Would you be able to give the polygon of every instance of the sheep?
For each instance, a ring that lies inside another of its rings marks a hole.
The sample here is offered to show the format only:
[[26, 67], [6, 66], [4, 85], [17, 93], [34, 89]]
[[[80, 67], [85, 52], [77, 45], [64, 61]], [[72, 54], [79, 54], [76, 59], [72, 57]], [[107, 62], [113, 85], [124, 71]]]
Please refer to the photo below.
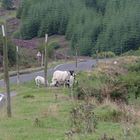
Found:
[[58, 70], [53, 73], [52, 83], [49, 85], [52, 86], [65, 85], [66, 85], [69, 80], [70, 80], [70, 76], [73, 76], [74, 78], [74, 71], [62, 71]]
[[[38, 87], [41, 85], [45, 85], [45, 78], [41, 76], [38, 76], [35, 78], [35, 82]], [[47, 80], [47, 85], [49, 85], [48, 81]]]
[[115, 61], [112, 63], [116, 65], [116, 64], [119, 62]]
[[66, 82], [67, 86], [71, 88], [73, 86], [75, 77], [71, 75], [68, 81]]

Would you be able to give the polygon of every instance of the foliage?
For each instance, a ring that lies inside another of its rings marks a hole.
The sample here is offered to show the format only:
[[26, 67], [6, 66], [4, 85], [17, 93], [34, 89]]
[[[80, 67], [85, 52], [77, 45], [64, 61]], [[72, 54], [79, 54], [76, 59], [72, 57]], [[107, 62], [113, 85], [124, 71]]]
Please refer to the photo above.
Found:
[[140, 72], [140, 58], [137, 62], [130, 64], [129, 64], [125, 66], [128, 70], [128, 71], [135, 72]]
[[[46, 138], [52, 140], [59, 140], [68, 139], [64, 133], [71, 128], [70, 123], [71, 122], [69, 118], [70, 113], [73, 109], [74, 105], [78, 105], [77, 104], [77, 101], [72, 102], [68, 95], [68, 91], [63, 88], [52, 88], [51, 90], [48, 88], [40, 88], [38, 89], [35, 85], [34, 81], [22, 84], [17, 86], [16, 85], [10, 89], [15, 91], [19, 94], [13, 98], [12, 107], [13, 117], [7, 120], [6, 113], [6, 106], [0, 110], [0, 134], [2, 140], [12, 140], [10, 139], [18, 140], [22, 139], [35, 140], [39, 140], [37, 139], [43, 140]], [[126, 129], [129, 128], [131, 136], [130, 134], [127, 138], [125, 138], [123, 130], [125, 130], [122, 121], [121, 123], [117, 122], [117, 123], [109, 120], [107, 121], [102, 121], [101, 119], [99, 122], [95, 112], [93, 105], [93, 111], [97, 122], [97, 126], [94, 133], [75, 133], [69, 138], [77, 140], [105, 140], [100, 138], [105, 134], [108, 139], [113, 137], [117, 140], [122, 140], [126, 139], [130, 140], [139, 140], [140, 134], [140, 130], [139, 121], [130, 127], [126, 127]], [[79, 108], [81, 103], [81, 106], [86, 105], [86, 107], [91, 105], [82, 104], [84, 103], [79, 100], [78, 106], [74, 106]], [[58, 99], [56, 102], [54, 94], [58, 94]], [[28, 98], [24, 98], [25, 96], [28, 97], [30, 94], [30, 97]], [[98, 108], [101, 104], [97, 104]], [[86, 110], [83, 112], [91, 112]], [[29, 98], [33, 96], [35, 98]]]
[[2, 0], [2, 7], [8, 10], [12, 9], [13, 7], [13, 0]]
[[131, 50], [123, 54], [123, 56], [132, 56], [132, 55], [136, 56], [140, 56], [140, 46], [138, 50]]
[[101, 102], [102, 100], [101, 89], [100, 91], [101, 87], [101, 85], [102, 87], [104, 82], [105, 82], [104, 76], [103, 78], [103, 75], [99, 75], [93, 74], [92, 73], [88, 75], [86, 74], [88, 73], [80, 73], [76, 76], [76, 80], [79, 82], [75, 82], [74, 87], [74, 97], [78, 99], [84, 99], [92, 97], [90, 96], [95, 97]]
[[35, 55], [34, 55], [31, 53], [30, 53], [29, 49], [24, 48], [20, 48], [19, 51], [19, 65], [24, 67], [25, 68], [29, 68], [34, 65], [38, 64], [36, 63], [37, 61], [35, 57]]
[[103, 137], [102, 135], [100, 139], [97, 140], [115, 140], [115, 138], [114, 137], [110, 137], [106, 134], [103, 135]]
[[115, 53], [110, 51], [106, 52], [100, 52], [96, 54], [92, 54], [94, 55], [91, 57], [96, 58], [98, 58], [96, 57], [101, 58], [110, 58], [115, 57]]
[[[56, 42], [58, 41], [54, 41], [50, 42], [47, 46], [47, 54], [49, 58], [54, 58], [54, 51], [58, 49], [60, 47], [58, 43]], [[44, 47], [45, 49], [45, 44], [41, 44], [43, 45], [39, 46], [39, 48], [38, 48], [40, 52], [46, 53], [45, 52]]]
[[117, 64], [113, 64], [113, 62], [108, 63], [100, 65], [96, 68], [95, 68], [93, 72], [83, 73], [79, 73], [76, 78], [78, 82], [75, 83], [74, 88], [74, 96], [79, 99], [85, 99], [93, 97], [95, 97], [98, 101], [102, 102], [104, 100], [102, 99], [108, 98], [116, 102], [123, 102], [128, 103], [130, 96], [131, 98], [133, 97], [138, 98], [140, 94], [140, 68], [140, 64], [139, 59], [135, 60], [132, 64], [129, 64], [130, 59], [127, 63], [126, 63], [125, 59], [119, 60], [118, 58], [118, 62]]
[[104, 121], [110, 121], [117, 122], [121, 122], [121, 119], [123, 115], [123, 112], [119, 110], [119, 107], [116, 107], [118, 106], [112, 103], [109, 103], [105, 104], [105, 103], [99, 106], [100, 107], [95, 108], [95, 113], [99, 121], [103, 120]]
[[97, 119], [93, 111], [94, 107], [92, 104], [88, 105], [89, 104], [80, 104], [82, 105], [78, 105], [72, 109], [70, 113], [72, 114], [70, 114], [71, 116], [71, 121], [72, 127], [74, 127], [76, 132], [79, 133], [90, 133], [95, 131], [97, 124]]
[[[15, 64], [16, 60], [16, 52], [15, 48], [10, 39], [7, 39], [8, 55], [9, 63], [9, 65], [13, 66]], [[3, 44], [2, 37], [0, 34], [0, 55], [3, 56]]]
[[140, 94], [140, 72], [129, 72], [129, 73], [123, 76], [121, 76], [120, 80], [121, 78], [121, 80], [125, 85], [126, 88], [127, 86], [128, 93], [131, 95], [129, 96], [134, 95], [135, 95], [136, 100]]
[[29, 39], [36, 36], [41, 37], [47, 33], [50, 35], [56, 34], [65, 35], [71, 42], [71, 46], [74, 51], [77, 46], [81, 55], [92, 55], [94, 49], [101, 51], [99, 52], [110, 51], [116, 54], [121, 54], [124, 52], [135, 49], [138, 49], [140, 42], [140, 33], [139, 35], [140, 30], [139, 5], [139, 0], [114, 0], [116, 1], [108, 0], [70, 0], [72, 1], [60, 0], [56, 1], [46, 0], [37, 1], [31, 0], [24, 0], [18, 10], [17, 17], [21, 18], [23, 22], [21, 29], [22, 37], [26, 39]]
[[94, 72], [90, 74], [89, 75], [85, 73], [80, 73], [77, 78], [78, 83], [75, 83], [74, 88], [74, 94], [75, 98], [79, 99], [83, 99], [86, 100], [87, 98], [94, 97], [100, 102], [102, 102], [105, 98], [109, 98], [114, 101], [118, 101], [127, 102], [128, 97], [126, 85], [122, 84], [121, 80], [118, 79], [117, 76], [116, 76], [112, 78], [111, 76], [107, 76], [106, 73], [98, 72], [97, 76], [96, 73], [97, 72]]

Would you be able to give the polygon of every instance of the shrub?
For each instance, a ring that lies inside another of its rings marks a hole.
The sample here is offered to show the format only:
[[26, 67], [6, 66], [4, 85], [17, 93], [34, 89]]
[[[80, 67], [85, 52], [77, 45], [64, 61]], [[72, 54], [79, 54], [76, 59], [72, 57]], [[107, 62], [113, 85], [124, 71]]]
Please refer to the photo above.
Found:
[[[49, 48], [47, 48], [48, 52], [47, 53], [49, 58], [54, 58], [54, 50], [56, 50], [61, 47], [59, 45], [58, 43], [54, 41], [54, 42], [49, 43], [47, 47]], [[44, 49], [44, 45], [42, 43], [42, 45], [38, 47], [38, 48], [40, 52], [44, 52], [45, 54]]]
[[129, 71], [134, 72], [139, 72], [140, 70], [140, 61], [137, 62], [132, 64], [126, 65], [126, 67]]
[[74, 85], [74, 97], [78, 99], [86, 99], [91, 97], [95, 97], [99, 102], [102, 102], [105, 98], [109, 98], [114, 101], [120, 101], [127, 102], [128, 97], [127, 90], [124, 84], [122, 84], [119, 80], [111, 77], [104, 74], [106, 73], [102, 73], [98, 72], [98, 75], [96, 72], [92, 72], [90, 73], [79, 73], [77, 76], [77, 81], [79, 81], [75, 84]]
[[13, 0], [2, 0], [2, 7], [8, 10], [12, 9], [13, 7]]
[[34, 98], [34, 96], [32, 95], [24, 95], [23, 98]]
[[92, 56], [93, 58], [97, 58], [97, 57], [101, 59], [104, 58], [110, 58], [115, 57], [115, 53], [110, 51], [106, 52], [100, 52], [97, 54], [93, 54]]
[[21, 36], [19, 31], [17, 31], [13, 33], [13, 38], [19, 39], [20, 37]]
[[97, 140], [115, 140], [115, 138], [113, 137], [111, 137], [106, 134], [102, 135], [104, 136], [100, 136], [102, 137]]
[[77, 76], [77, 81], [79, 81], [75, 84], [74, 85], [74, 97], [80, 99], [85, 99], [92, 96], [92, 97], [96, 97], [99, 101], [102, 101], [101, 90], [100, 91], [102, 83], [106, 81], [104, 81], [105, 79], [101, 76], [103, 75], [96, 75], [95, 73], [87, 74], [86, 72], [84, 73], [79, 73]]
[[128, 56], [129, 54], [129, 56], [133, 55], [136, 56], [140, 56], [140, 46], [139, 49], [135, 50], [131, 50], [123, 54], [123, 56]]
[[129, 73], [120, 77], [120, 81], [125, 84], [124, 85], [127, 89], [127, 90], [130, 95], [135, 95], [135, 99], [136, 98], [139, 96], [140, 92], [140, 72], [129, 72]]
[[35, 54], [32, 53], [34, 52], [30, 53], [32, 50], [28, 51], [30, 50], [25, 48], [20, 48], [19, 53], [19, 60], [20, 66], [25, 66], [23, 67], [29, 68], [34, 65], [36, 65], [38, 61], [36, 61]]
[[[8, 54], [9, 65], [12, 66], [15, 64], [16, 60], [16, 50], [13, 44], [10, 39], [7, 39], [7, 42]], [[4, 56], [3, 55], [3, 44], [2, 37], [0, 34], [0, 55]]]
[[101, 105], [96, 108], [95, 109], [95, 113], [98, 119], [103, 121], [107, 121], [120, 122], [123, 115], [123, 114], [120, 110], [118, 106], [114, 103], [113, 103], [108, 100], [104, 100], [107, 102], [105, 102]]
[[97, 124], [97, 120], [95, 115], [93, 111], [94, 107], [94, 105], [90, 104], [81, 104], [79, 105], [78, 105], [72, 109], [70, 113], [71, 119], [71, 123], [72, 127], [74, 127], [77, 133], [78, 132], [84, 132], [82, 133], [86, 132], [88, 133], [90, 132], [94, 132], [94, 131], [96, 128]]
[[106, 83], [105, 87], [102, 88], [102, 93], [101, 93], [104, 98], [108, 97], [109, 98], [114, 101], [119, 102], [117, 101], [121, 102], [119, 101], [127, 103], [128, 99], [127, 88], [124, 86], [126, 85], [124, 85], [119, 81], [111, 81], [108, 83]]

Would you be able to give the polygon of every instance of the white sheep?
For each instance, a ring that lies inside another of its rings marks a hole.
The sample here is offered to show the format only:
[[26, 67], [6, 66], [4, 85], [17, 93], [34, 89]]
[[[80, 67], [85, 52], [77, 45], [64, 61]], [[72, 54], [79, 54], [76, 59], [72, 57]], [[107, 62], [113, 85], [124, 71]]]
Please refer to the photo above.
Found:
[[50, 86], [54, 86], [63, 85], [68, 84], [66, 83], [70, 80], [70, 76], [74, 75], [74, 71], [62, 71], [58, 70], [53, 73], [52, 84], [51, 82]]
[[[38, 87], [41, 85], [45, 85], [45, 78], [41, 76], [38, 76], [35, 78], [35, 82]], [[47, 80], [47, 85], [49, 85], [48, 81]]]

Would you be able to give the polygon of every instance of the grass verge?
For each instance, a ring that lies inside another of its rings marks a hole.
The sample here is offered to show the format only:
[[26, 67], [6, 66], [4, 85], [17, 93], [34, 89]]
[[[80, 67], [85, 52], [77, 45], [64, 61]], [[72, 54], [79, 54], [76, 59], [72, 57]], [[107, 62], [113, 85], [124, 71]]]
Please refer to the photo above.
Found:
[[[139, 140], [140, 133], [139, 128], [139, 123], [131, 127], [132, 130], [130, 134], [128, 131], [125, 137], [126, 126], [121, 122], [114, 122], [107, 119], [106, 121], [101, 119], [98, 122], [97, 129], [92, 133], [86, 134], [88, 133], [83, 133], [75, 134], [69, 137], [65, 133], [71, 129], [70, 120], [70, 112], [73, 107], [75, 103], [71, 99], [69, 96], [70, 92], [69, 89], [61, 88], [37, 88], [33, 82], [29, 82], [21, 85], [17, 87], [16, 85], [11, 88], [17, 92], [17, 96], [12, 98], [12, 118], [6, 118], [6, 109], [4, 106], [0, 111], [0, 140], [26, 140], [24, 139], [31, 140], [69, 140], [70, 138], [74, 140], [100, 140], [101, 136], [105, 134], [111, 137], [113, 137], [117, 140], [122, 140], [126, 139], [131, 140]], [[104, 105], [98, 105], [97, 111], [99, 116], [103, 108], [101, 107]], [[56, 94], [58, 95], [56, 101]], [[79, 103], [83, 103], [80, 100]], [[108, 107], [106, 111], [109, 111]]]

